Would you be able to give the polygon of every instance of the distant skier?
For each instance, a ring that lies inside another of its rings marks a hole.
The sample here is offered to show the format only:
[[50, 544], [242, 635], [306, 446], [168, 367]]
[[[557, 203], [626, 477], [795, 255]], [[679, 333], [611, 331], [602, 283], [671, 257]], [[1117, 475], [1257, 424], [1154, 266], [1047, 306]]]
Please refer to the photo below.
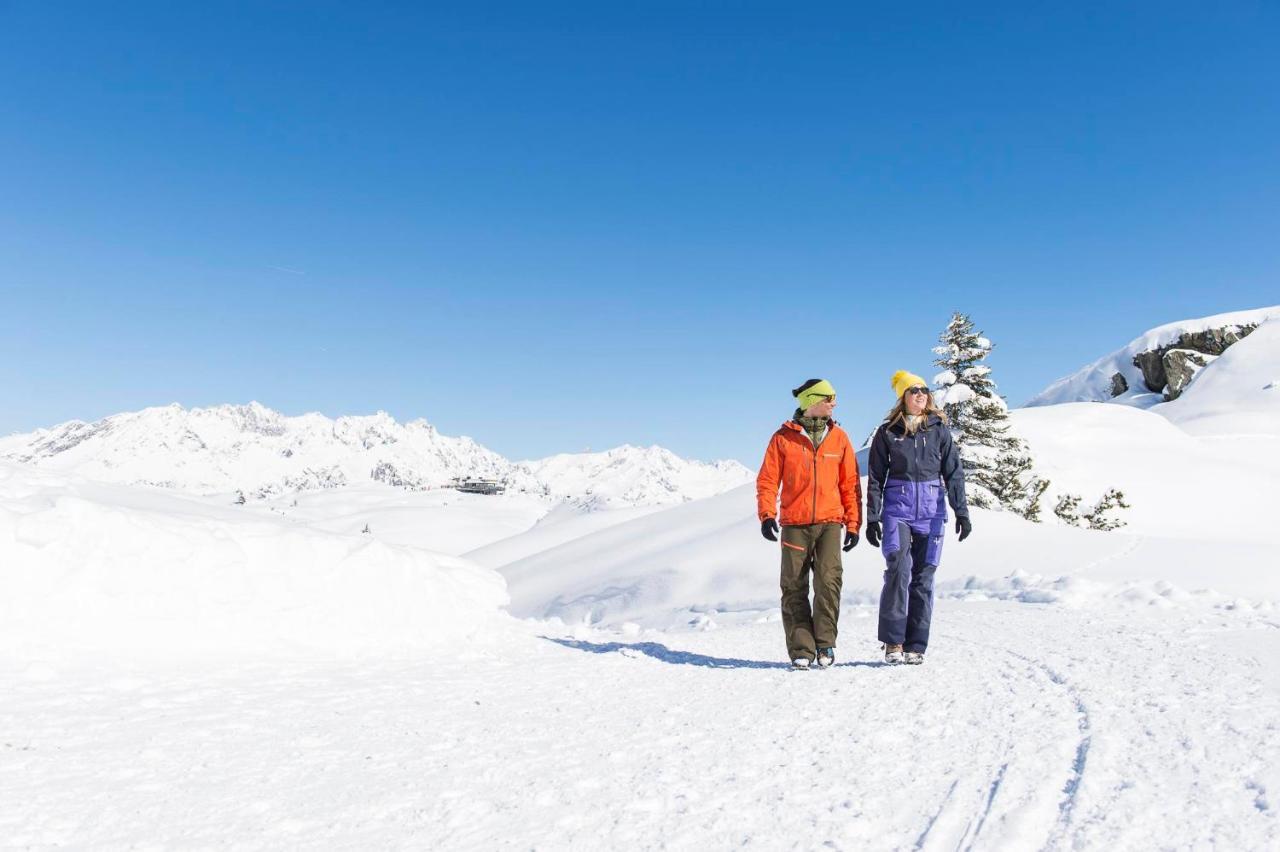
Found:
[[943, 411], [937, 408], [924, 379], [906, 371], [897, 371], [890, 380], [898, 400], [874, 435], [869, 451], [868, 520], [866, 533], [869, 544], [881, 547], [887, 562], [880, 602], [878, 637], [884, 643], [886, 663], [922, 664], [928, 642], [933, 601], [933, 577], [939, 562], [947, 520], [946, 503], [956, 512], [956, 529], [962, 542], [970, 535], [971, 525], [965, 495], [964, 471]]
[[[856, 455], [847, 434], [831, 417], [836, 401], [836, 391], [826, 380], [810, 379], [791, 393], [799, 403], [792, 420], [784, 423], [770, 439], [757, 479], [758, 515], [764, 537], [777, 542], [781, 522], [781, 610], [788, 654], [794, 668], [807, 669], [815, 661], [823, 668], [833, 665], [842, 582], [841, 550], [848, 551], [858, 544], [861, 515], [861, 490]], [[809, 601], [809, 568], [814, 572], [813, 607]]]

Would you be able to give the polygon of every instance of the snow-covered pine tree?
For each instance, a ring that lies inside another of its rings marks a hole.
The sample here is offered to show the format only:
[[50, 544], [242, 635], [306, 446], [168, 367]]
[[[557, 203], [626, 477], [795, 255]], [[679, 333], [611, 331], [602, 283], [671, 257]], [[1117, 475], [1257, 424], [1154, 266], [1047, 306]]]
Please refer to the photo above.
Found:
[[939, 338], [939, 345], [933, 349], [936, 356], [935, 365], [944, 369], [934, 379], [935, 399], [945, 411], [959, 449], [966, 476], [966, 490], [969, 501], [979, 507], [1008, 509], [1030, 520], [1040, 521], [1040, 497], [1048, 487], [1048, 481], [1038, 477], [1026, 443], [1012, 433], [1006, 402], [996, 391], [990, 368], [982, 363], [993, 350], [992, 342], [975, 329], [972, 320], [965, 314], [956, 312]]

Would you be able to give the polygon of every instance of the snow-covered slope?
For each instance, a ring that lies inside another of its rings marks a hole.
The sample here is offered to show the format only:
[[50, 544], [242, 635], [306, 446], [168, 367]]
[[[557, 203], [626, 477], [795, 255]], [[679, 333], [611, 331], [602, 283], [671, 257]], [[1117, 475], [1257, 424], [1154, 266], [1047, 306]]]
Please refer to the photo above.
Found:
[[[1161, 388], [1148, 387], [1143, 371], [1134, 360], [1145, 353], [1154, 353], [1193, 336], [1220, 330], [1227, 335], [1280, 318], [1280, 305], [1252, 310], [1240, 311], [1169, 323], [1149, 330], [1134, 339], [1130, 343], [1072, 374], [1057, 380], [1026, 402], [1027, 407], [1086, 401], [1112, 402], [1148, 407], [1164, 402]], [[1198, 383], [1214, 371], [1215, 363], [1211, 357], [1198, 359], [1208, 361], [1208, 366], [1198, 369], [1198, 364], [1192, 363], [1187, 369], [1195, 375], [1192, 384]]]
[[290, 417], [255, 403], [190, 409], [174, 405], [115, 415], [93, 423], [74, 421], [28, 434], [0, 438], [0, 458], [107, 482], [156, 485], [194, 494], [243, 492], [249, 499], [375, 483], [411, 490], [445, 487], [456, 478], [502, 479], [511, 491], [575, 500], [591, 507], [669, 504], [702, 497], [748, 481], [751, 473], [735, 461], [706, 463], [682, 459], [661, 448], [622, 447], [602, 453], [571, 454], [517, 464], [465, 437], [444, 436], [423, 419], [401, 424], [387, 414], [331, 419], [316, 413]]
[[[1274, 560], [1271, 538], [1272, 493], [1280, 477], [1280, 439], [1261, 435], [1245, 443], [1190, 436], [1156, 413], [1128, 407], [1079, 403], [1013, 411], [1016, 428], [1028, 439], [1040, 470], [1052, 483], [1044, 511], [1049, 516], [1057, 494], [1069, 491], [1094, 500], [1109, 486], [1122, 489], [1133, 507], [1123, 515], [1129, 526], [1114, 533], [1027, 522], [1009, 513], [974, 510], [974, 535], [962, 545], [949, 530], [938, 579], [941, 595], [982, 595], [1030, 600], [1071, 600], [1092, 595], [1127, 595], [1154, 601], [1203, 589], [1250, 600], [1280, 600], [1280, 575], [1257, 568]], [[614, 624], [627, 621], [663, 626], [736, 611], [768, 612], [777, 608], [777, 545], [762, 540], [755, 518], [753, 488], [744, 486], [714, 497], [627, 520], [551, 546], [539, 547], [537, 528], [471, 555], [502, 572], [509, 582], [512, 614]], [[864, 543], [845, 557], [845, 600], [851, 603], [873, 601], [880, 588], [883, 557]]]
[[1182, 395], [1173, 401], [1159, 405], [1152, 410], [1164, 416], [1187, 432], [1196, 435], [1264, 435], [1280, 436], [1280, 316], [1261, 324], [1252, 334], [1235, 344], [1201, 372]]
[[517, 468], [546, 486], [551, 497], [575, 500], [583, 505], [596, 508], [674, 504], [718, 494], [752, 479], [754, 474], [737, 461], [721, 461], [710, 464], [685, 460], [658, 445], [644, 448], [625, 445], [605, 452], [555, 455], [541, 460], [520, 463]]
[[156, 490], [96, 483], [0, 461], [0, 656], [43, 660], [87, 653], [127, 659], [251, 656], [395, 654], [467, 641], [492, 632], [505, 618], [499, 608], [507, 601], [503, 581], [496, 573], [456, 558], [384, 543], [370, 536], [324, 533], [256, 512]]
[[[374, 483], [366, 486], [306, 492], [257, 503], [248, 503], [241, 511], [263, 511], [319, 530], [349, 534], [367, 534], [382, 542], [416, 547], [456, 556], [488, 545], [499, 546], [538, 524], [548, 513], [557, 514], [563, 508], [576, 515], [580, 511], [568, 505], [554, 506], [546, 497], [521, 493], [485, 495], [463, 493], [450, 489], [413, 492]], [[591, 512], [586, 515], [609, 516], [610, 512]], [[647, 511], [643, 508], [622, 511]]]
[[606, 509], [588, 509], [574, 503], [561, 503], [527, 529], [461, 552], [466, 558], [486, 567], [497, 568], [551, 549], [587, 535], [664, 509], [664, 506], [642, 506]]

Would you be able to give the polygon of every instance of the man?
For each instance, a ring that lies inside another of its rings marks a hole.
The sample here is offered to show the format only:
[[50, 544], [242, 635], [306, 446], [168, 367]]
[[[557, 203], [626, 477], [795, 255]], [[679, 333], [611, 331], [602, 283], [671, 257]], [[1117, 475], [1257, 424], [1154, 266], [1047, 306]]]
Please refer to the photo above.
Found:
[[[861, 491], [856, 455], [847, 434], [831, 417], [836, 403], [836, 390], [825, 380], [811, 378], [791, 393], [799, 401], [793, 419], [783, 424], [770, 440], [757, 479], [758, 516], [765, 539], [777, 541], [781, 522], [781, 609], [789, 658], [796, 669], [808, 669], [815, 660], [824, 669], [834, 663], [842, 579], [841, 550], [848, 552], [858, 543], [861, 517]], [[814, 572], [814, 603], [811, 611], [809, 600], [809, 568]]]

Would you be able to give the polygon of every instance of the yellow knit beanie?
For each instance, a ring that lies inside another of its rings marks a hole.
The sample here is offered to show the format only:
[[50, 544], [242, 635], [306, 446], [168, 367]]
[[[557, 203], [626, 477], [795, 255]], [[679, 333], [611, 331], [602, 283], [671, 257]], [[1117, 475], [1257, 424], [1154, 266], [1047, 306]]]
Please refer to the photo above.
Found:
[[797, 400], [799, 408], [803, 413], [816, 402], [825, 397], [835, 397], [836, 392], [833, 386], [826, 380], [810, 380], [791, 392]]
[[921, 377], [905, 370], [899, 370], [893, 374], [891, 381], [892, 386], [896, 396], [900, 399], [910, 387], [922, 386], [928, 388], [928, 383]]

